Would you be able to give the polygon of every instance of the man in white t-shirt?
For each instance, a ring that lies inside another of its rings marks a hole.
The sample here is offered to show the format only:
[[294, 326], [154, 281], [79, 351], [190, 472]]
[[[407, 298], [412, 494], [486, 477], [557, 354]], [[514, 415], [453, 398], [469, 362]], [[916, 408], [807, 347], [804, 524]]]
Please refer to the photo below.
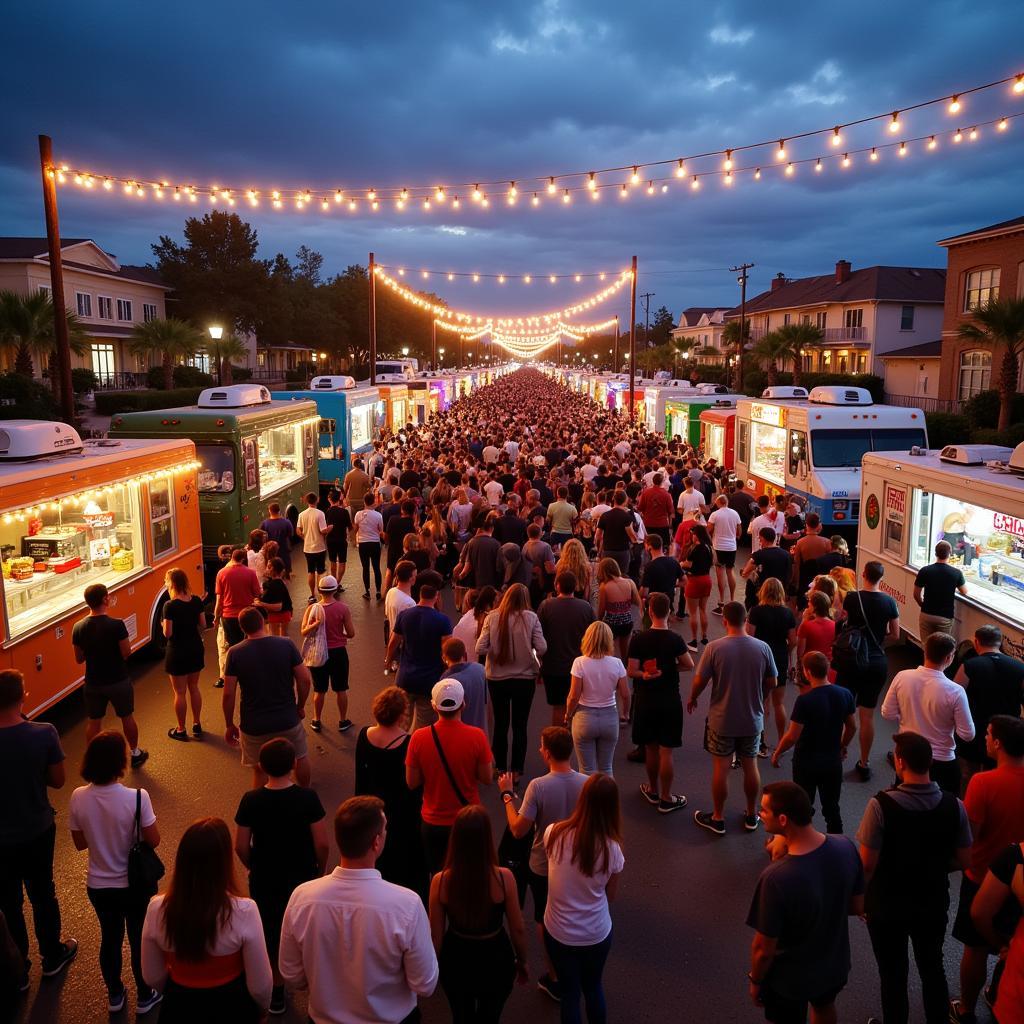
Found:
[[618, 442], [614, 447], [613, 450], [620, 460], [624, 460], [631, 450], [631, 443], [624, 439]]
[[584, 482], [588, 483], [598, 474], [598, 467], [594, 461], [586, 461], [581, 467], [580, 471]]
[[703, 494], [695, 489], [693, 482], [689, 477], [684, 477], [684, 490], [680, 493], [677, 505], [677, 509], [683, 519], [694, 518], [694, 513], [699, 513], [703, 515], [706, 511]]
[[317, 599], [317, 585], [319, 578], [326, 570], [326, 537], [334, 528], [327, 524], [325, 514], [317, 507], [318, 497], [316, 493], [310, 491], [305, 498], [307, 506], [298, 516], [296, 532], [303, 542], [303, 549], [307, 565], [307, 578], [310, 591], [309, 604], [315, 603]]
[[511, 438], [505, 441], [503, 448], [508, 453], [510, 460], [514, 463], [518, 457], [519, 451], [519, 443]]
[[492, 443], [488, 443], [482, 450], [482, 457], [484, 462], [489, 464], [497, 462], [499, 455], [499, 449]]
[[490, 480], [484, 485], [482, 489], [489, 505], [493, 508], [497, 508], [500, 504], [504, 491], [500, 482], [496, 478]]
[[752, 521], [749, 527], [748, 532], [751, 537], [751, 553], [758, 551], [761, 547], [760, 532], [761, 528], [772, 528], [776, 533], [777, 537], [781, 537], [785, 530], [785, 515], [776, 509], [767, 495], [761, 495], [757, 501], [759, 513]]
[[386, 627], [385, 644], [390, 638], [390, 634], [394, 629], [395, 622], [399, 614], [407, 608], [415, 606], [416, 602], [412, 595], [412, 589], [417, 573], [415, 564], [406, 558], [397, 563], [394, 570], [394, 584], [386, 593], [384, 604], [384, 609], [386, 620]]
[[[735, 601], [736, 582], [735, 567], [738, 541], [742, 531], [742, 521], [738, 513], [728, 506], [728, 499], [723, 493], [715, 500], [715, 508], [708, 520], [708, 526], [711, 533], [715, 557], [719, 596], [719, 602], [713, 612], [721, 616], [725, 601]], [[728, 586], [728, 597], [726, 597], [726, 582]]]

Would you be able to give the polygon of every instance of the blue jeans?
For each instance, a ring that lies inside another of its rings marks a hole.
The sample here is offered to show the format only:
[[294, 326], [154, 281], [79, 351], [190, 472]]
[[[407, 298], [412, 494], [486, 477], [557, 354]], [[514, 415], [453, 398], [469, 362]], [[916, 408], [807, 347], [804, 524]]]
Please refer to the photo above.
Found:
[[580, 705], [573, 716], [571, 729], [580, 771], [588, 776], [597, 772], [612, 775], [612, 761], [619, 734], [618, 710], [615, 705], [603, 708], [593, 708]]
[[557, 975], [561, 987], [560, 1018], [561, 1024], [579, 1024], [582, 1020], [580, 1009], [580, 995], [584, 999], [588, 1024], [607, 1024], [607, 1010], [602, 984], [602, 973], [612, 943], [612, 933], [599, 943], [587, 946], [569, 946], [555, 940], [545, 928], [543, 935], [546, 950]]

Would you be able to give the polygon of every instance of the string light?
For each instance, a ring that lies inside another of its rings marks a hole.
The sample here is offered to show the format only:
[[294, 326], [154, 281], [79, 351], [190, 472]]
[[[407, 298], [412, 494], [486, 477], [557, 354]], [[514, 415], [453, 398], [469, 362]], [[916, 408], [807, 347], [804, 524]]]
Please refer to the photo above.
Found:
[[969, 139], [972, 141], [976, 140], [978, 136], [978, 132], [976, 127], [971, 127], [969, 134]]
[[785, 173], [787, 176], [791, 176], [795, 173], [795, 169], [793, 163], [791, 162], [786, 165]]
[[954, 94], [952, 97], [948, 107], [949, 113], [954, 114], [960, 111], [961, 105], [958, 95]]
[[892, 118], [888, 126], [889, 132], [895, 134], [900, 130], [901, 126], [898, 110], [892, 113]]
[[996, 127], [998, 131], [1006, 131], [1008, 127], [1008, 121], [1006, 117], [1002, 117], [997, 123]]
[[728, 186], [733, 184], [733, 176], [731, 171], [726, 171], [723, 178], [723, 183]]
[[961, 129], [957, 129], [952, 137], [954, 143], [960, 143], [963, 137]]
[[540, 202], [539, 196], [534, 192], [531, 202], [534, 207], [539, 206]]
[[760, 180], [761, 176], [761, 168], [757, 167], [755, 170], [754, 175], [755, 180]]
[[839, 126], [836, 126], [833, 130], [832, 143], [833, 147], [839, 147], [842, 142], [842, 137]]
[[899, 157], [905, 157], [908, 151], [906, 142], [901, 142], [899, 146], [898, 153]]
[[590, 191], [595, 192], [597, 187], [595, 172], [589, 172], [587, 183], [587, 187]]
[[786, 159], [785, 139], [780, 139], [777, 151], [776, 152], [775, 157], [778, 162]]
[[726, 150], [725, 161], [724, 159], [723, 166], [724, 170], [731, 171], [733, 167], [732, 154], [732, 150]]
[[556, 186], [555, 179], [552, 175], [549, 179], [547, 187], [548, 194], [554, 195], [556, 191]]
[[648, 195], [653, 195], [655, 191], [653, 181], [648, 181], [647, 188], [646, 190]]
[[870, 157], [869, 157], [871, 161], [878, 161], [878, 154], [876, 148], [872, 146], [870, 153]]
[[848, 153], [844, 153], [842, 159], [841, 164], [842, 162], [842, 167], [847, 168], [850, 166], [851, 162]]
[[675, 172], [676, 177], [682, 178], [685, 177], [686, 173], [685, 163], [683, 159], [679, 159]]
[[928, 150], [933, 150], [937, 148], [937, 141], [934, 135], [929, 138], [927, 145]]
[[823, 169], [821, 158], [818, 158], [815, 165], [815, 171], [820, 173]]
[[1017, 74], [1013, 87], [1013, 91], [1018, 94], [1024, 93], [1024, 74]]
[[634, 165], [632, 169], [632, 173], [630, 179], [631, 184], [635, 186], [639, 184], [640, 181], [639, 170], [638, 166]]
[[565, 188], [563, 195], [562, 200], [565, 205], [571, 202], [571, 196], [570, 192], [568, 188]]

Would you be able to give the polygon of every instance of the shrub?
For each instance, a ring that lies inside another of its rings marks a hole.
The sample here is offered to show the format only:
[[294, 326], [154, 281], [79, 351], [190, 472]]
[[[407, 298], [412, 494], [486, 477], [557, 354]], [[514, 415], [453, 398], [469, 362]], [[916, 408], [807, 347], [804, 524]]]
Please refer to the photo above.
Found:
[[252, 380], [252, 369], [248, 367], [244, 367], [236, 366], [232, 364], [231, 371], [232, 378], [235, 383], [242, 383]]
[[291, 382], [304, 382], [309, 379], [309, 375], [306, 370], [300, 367], [286, 370], [286, 381]]
[[213, 376], [193, 366], [175, 364], [172, 375], [174, 387], [178, 389], [199, 387], [203, 388], [211, 386], [215, 383]]
[[84, 367], [72, 368], [71, 374], [72, 378], [72, 389], [75, 395], [80, 395], [95, 390], [99, 385], [98, 378], [92, 369]]
[[0, 419], [31, 419], [58, 420], [60, 416], [51, 389], [30, 377], [14, 373], [1, 373], [0, 378]]
[[[810, 390], [818, 386], [858, 387], [868, 389], [874, 402], [879, 403], [884, 402], [884, 382], [881, 377], [870, 374], [851, 374], [816, 372], [802, 372], [800, 376], [800, 385]], [[743, 393], [758, 397], [767, 385], [767, 374], [764, 369], [755, 368], [745, 371]], [[786, 371], [777, 373], [777, 385], [790, 385], [794, 382], [792, 372]]]
[[934, 412], [925, 414], [929, 446], [933, 448], [942, 448], [949, 444], [963, 444], [969, 438], [969, 422], [965, 415], [940, 412]]
[[[978, 394], [965, 401], [962, 406], [962, 412], [968, 418], [972, 430], [976, 430], [988, 428], [996, 428], [998, 422], [999, 408], [1000, 403], [998, 391], [990, 390]], [[1024, 395], [1017, 393], [1014, 397], [1011, 419], [1013, 423], [1018, 423], [1024, 420]]]
[[1014, 449], [1018, 444], [1024, 443], [1024, 422], [1015, 422], [1007, 431], [1002, 432], [994, 428], [984, 428], [970, 432], [970, 443], [977, 444], [997, 445]]
[[168, 390], [123, 391], [100, 392], [96, 394], [96, 414], [109, 416], [124, 412], [140, 411], [194, 405], [197, 401], [202, 388], [183, 388]]

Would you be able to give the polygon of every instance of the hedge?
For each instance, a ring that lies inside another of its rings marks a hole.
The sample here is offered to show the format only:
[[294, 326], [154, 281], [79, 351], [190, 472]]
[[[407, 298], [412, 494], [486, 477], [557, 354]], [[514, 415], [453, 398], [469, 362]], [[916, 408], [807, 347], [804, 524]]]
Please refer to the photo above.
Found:
[[71, 370], [72, 382], [72, 390], [75, 395], [81, 395], [95, 390], [99, 385], [98, 378], [92, 369], [85, 367], [76, 367]]
[[[884, 401], [884, 379], [873, 374], [851, 374], [816, 372], [801, 372], [800, 377], [800, 385], [810, 390], [818, 386], [860, 387], [866, 389], [871, 393], [873, 401], [880, 403]], [[746, 372], [744, 376], [744, 393], [754, 396], [759, 396], [767, 385], [767, 372], [758, 368]], [[779, 372], [777, 376], [777, 385], [792, 385], [792, 372]]]
[[[999, 393], [995, 390], [989, 390], [975, 395], [963, 403], [962, 412], [968, 419], [972, 429], [997, 428], [1000, 402]], [[1015, 424], [1024, 421], [1024, 395], [1016, 393], [1013, 400], [1011, 422]]]
[[31, 419], [56, 420], [60, 418], [51, 389], [33, 378], [11, 372], [0, 374], [0, 419]]
[[939, 449], [951, 444], [964, 444], [970, 438], [970, 424], [965, 415], [941, 412], [926, 413], [925, 417], [929, 446], [934, 449]]
[[192, 405], [196, 403], [203, 388], [181, 388], [169, 390], [154, 390], [98, 392], [95, 396], [96, 412], [100, 415], [111, 416], [118, 413], [170, 408]]
[[972, 432], [970, 439], [972, 443], [995, 445], [1012, 448], [1024, 442], [1024, 422], [1017, 421], [1005, 433], [993, 428], [984, 428]]

